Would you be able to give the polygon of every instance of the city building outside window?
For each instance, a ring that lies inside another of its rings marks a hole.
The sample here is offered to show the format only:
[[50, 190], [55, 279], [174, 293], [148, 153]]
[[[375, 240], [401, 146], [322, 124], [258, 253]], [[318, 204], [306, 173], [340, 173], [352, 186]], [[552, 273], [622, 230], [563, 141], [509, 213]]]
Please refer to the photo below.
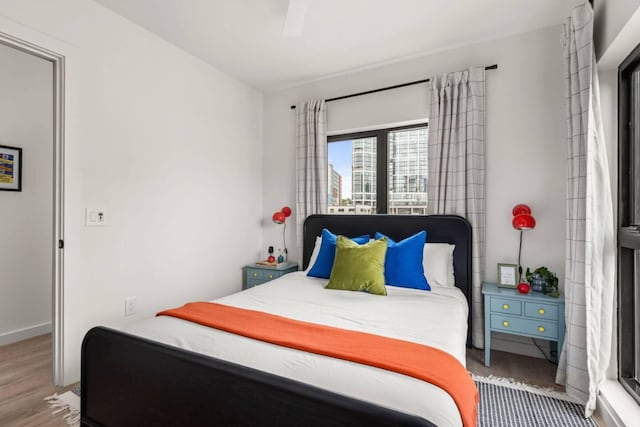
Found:
[[333, 214], [365, 214], [378, 213], [423, 215], [427, 213], [428, 131], [426, 123], [415, 125], [330, 136], [328, 140], [328, 213]]

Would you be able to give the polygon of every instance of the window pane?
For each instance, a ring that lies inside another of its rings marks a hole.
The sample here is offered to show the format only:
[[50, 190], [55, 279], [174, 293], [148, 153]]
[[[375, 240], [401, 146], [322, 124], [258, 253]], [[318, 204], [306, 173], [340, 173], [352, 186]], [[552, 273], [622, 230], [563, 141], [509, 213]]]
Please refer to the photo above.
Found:
[[640, 223], [640, 49], [636, 49], [632, 55], [623, 62], [625, 66], [620, 70], [619, 98], [621, 102], [619, 112], [620, 117], [619, 140], [619, 175], [618, 206], [619, 214], [618, 237], [618, 340], [619, 346], [618, 357], [619, 379], [621, 383], [634, 399], [640, 403], [640, 232], [637, 227]]
[[370, 214], [376, 212], [376, 137], [329, 142], [328, 147], [328, 214]]
[[427, 214], [427, 180], [428, 162], [427, 151], [428, 133], [426, 127], [388, 132], [388, 214], [416, 214], [423, 215]]
[[628, 286], [621, 289], [620, 302], [621, 317], [619, 326], [620, 330], [621, 370], [623, 377], [640, 381], [640, 328], [637, 326], [640, 325], [640, 291], [640, 249], [621, 248], [620, 254], [621, 268], [621, 277]]
[[[637, 65], [631, 76], [631, 101], [630, 116], [631, 120], [630, 139], [630, 154], [631, 154], [629, 191], [630, 201], [630, 211], [629, 220], [632, 225], [636, 225], [640, 224], [640, 65]], [[634, 354], [635, 368], [634, 377], [637, 382], [640, 378], [640, 266], [640, 250], [634, 250], [633, 271], [632, 275], [633, 279], [633, 290], [634, 302], [633, 306], [634, 326], [634, 339], [635, 343]]]
[[[630, 210], [629, 215], [629, 219], [630, 225], [640, 225], [640, 65], [638, 65], [632, 73], [631, 78], [630, 119], [631, 124], [630, 129], [630, 156], [631, 158], [629, 176], [630, 180], [629, 185], [629, 206]], [[635, 342], [634, 349], [634, 377], [637, 382], [640, 378], [640, 267], [640, 250], [634, 249], [633, 270], [629, 277], [633, 282], [632, 286], [633, 292], [633, 315], [634, 323], [633, 338]], [[622, 343], [623, 347], [629, 343]], [[626, 286], [623, 282], [622, 286]]]
[[635, 373], [634, 377], [636, 381], [640, 381], [640, 327], [637, 326], [640, 325], [640, 254], [640, 250], [634, 250], [634, 270], [633, 274], [634, 278], [634, 308], [635, 306], [634, 314], [635, 320], [634, 324], [635, 326], [634, 330], [635, 336]]
[[351, 140], [339, 141], [328, 143], [328, 213], [346, 213], [344, 208], [337, 209], [338, 206], [351, 206], [352, 144]]
[[631, 211], [629, 217], [630, 223], [636, 225], [640, 224], [640, 65], [638, 65], [632, 74], [631, 79], [631, 124], [630, 135], [631, 143], [630, 151], [631, 157], [630, 190], [630, 207]]

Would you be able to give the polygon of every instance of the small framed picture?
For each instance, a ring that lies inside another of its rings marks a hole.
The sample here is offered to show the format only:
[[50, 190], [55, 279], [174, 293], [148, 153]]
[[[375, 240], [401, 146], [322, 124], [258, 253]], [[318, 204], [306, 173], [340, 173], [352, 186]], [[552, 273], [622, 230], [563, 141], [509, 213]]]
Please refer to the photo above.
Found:
[[518, 266], [514, 264], [497, 263], [498, 271], [498, 287], [512, 288], [516, 288], [518, 279]]
[[22, 191], [22, 148], [13, 147], [0, 145], [0, 190], [11, 191]]

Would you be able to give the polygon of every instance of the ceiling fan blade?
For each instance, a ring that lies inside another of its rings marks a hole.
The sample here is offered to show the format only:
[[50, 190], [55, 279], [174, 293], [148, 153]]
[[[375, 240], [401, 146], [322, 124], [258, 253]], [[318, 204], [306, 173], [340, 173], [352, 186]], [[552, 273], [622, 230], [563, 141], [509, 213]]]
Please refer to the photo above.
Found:
[[285, 20], [282, 34], [284, 38], [293, 37], [299, 37], [303, 34], [304, 21], [309, 2], [309, 0], [289, 0], [289, 3]]

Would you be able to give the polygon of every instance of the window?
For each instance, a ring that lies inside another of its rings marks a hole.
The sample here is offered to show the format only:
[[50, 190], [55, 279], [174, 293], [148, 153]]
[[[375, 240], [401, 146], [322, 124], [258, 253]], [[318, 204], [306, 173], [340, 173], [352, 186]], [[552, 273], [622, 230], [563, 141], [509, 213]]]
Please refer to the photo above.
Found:
[[621, 65], [619, 69], [619, 130], [618, 231], [618, 343], [619, 379], [622, 384], [639, 403], [640, 401], [640, 44]]
[[[369, 214], [374, 213], [405, 214], [427, 214], [427, 171], [428, 131], [426, 123], [408, 126], [332, 136], [328, 138], [328, 158], [329, 166], [328, 199], [329, 213]], [[337, 206], [352, 206], [343, 212]]]

